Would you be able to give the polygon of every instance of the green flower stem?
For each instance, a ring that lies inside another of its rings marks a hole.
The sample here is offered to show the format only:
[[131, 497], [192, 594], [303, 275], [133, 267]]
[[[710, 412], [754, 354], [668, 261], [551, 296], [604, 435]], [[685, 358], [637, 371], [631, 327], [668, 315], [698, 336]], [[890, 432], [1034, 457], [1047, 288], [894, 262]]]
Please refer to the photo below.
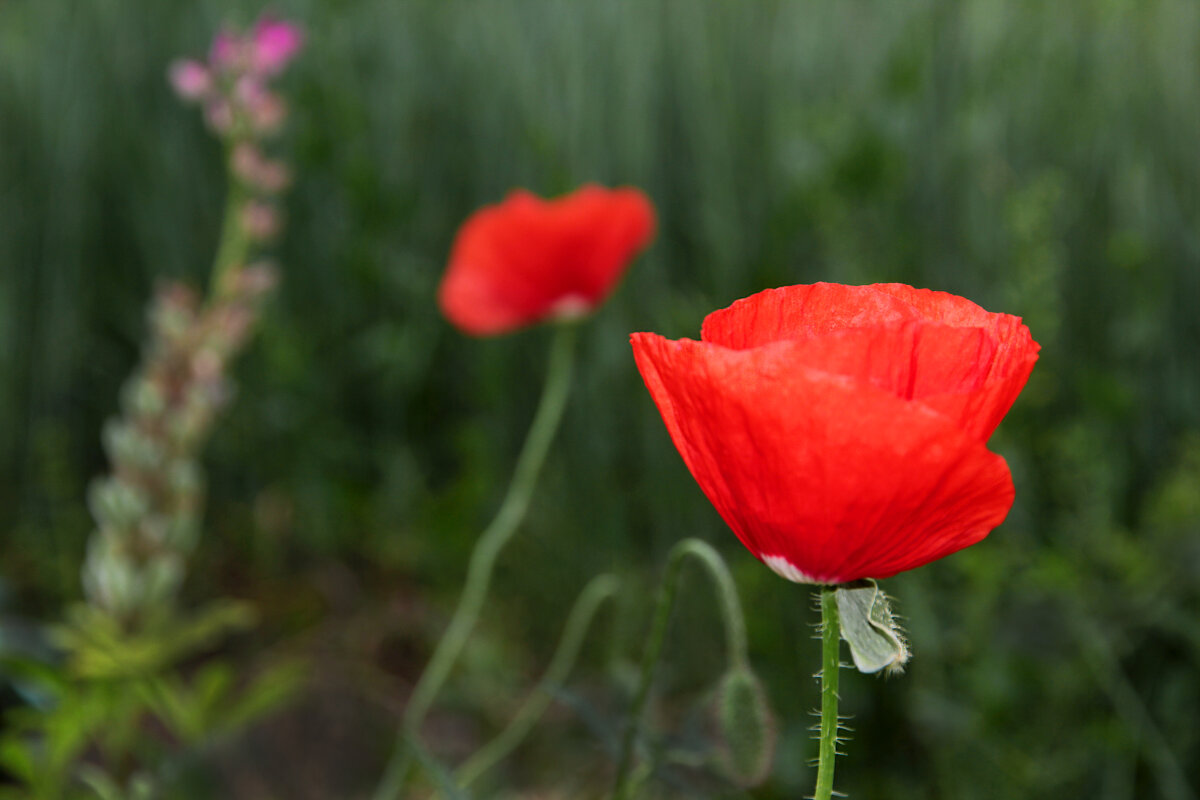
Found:
[[464, 589], [452, 619], [416, 686], [406, 708], [393, 754], [373, 800], [395, 800], [403, 787], [411, 761], [405, 738], [417, 740], [421, 724], [472, 633], [487, 595], [496, 560], [524, 517], [548, 450], [559, 425], [568, 396], [573, 360], [575, 325], [562, 324], [555, 333], [550, 353], [548, 371], [539, 406], [519, 458], [506, 496], [496, 516], [480, 537], [471, 557]]
[[660, 656], [678, 584], [678, 578], [684, 560], [689, 556], [696, 558], [706, 569], [717, 588], [725, 628], [728, 658], [731, 667], [745, 667], [748, 662], [746, 636], [742, 611], [734, 583], [722, 558], [710, 545], [698, 539], [690, 538], [677, 543], [670, 552], [663, 580], [660, 585], [650, 634], [643, 656], [639, 681], [623, 734], [612, 795], [613, 800], [625, 800], [632, 796], [635, 783], [631, 778], [633, 755], [652, 681]]
[[[225, 212], [219, 243], [210, 278], [209, 298], [216, 298], [228, 291], [233, 275], [239, 268], [244, 266], [250, 251], [251, 243], [241, 219], [246, 200], [245, 193], [231, 169], [227, 167], [230, 186], [227, 196]], [[229, 163], [229, 154], [233, 151], [229, 147], [226, 151], [226, 162]]]
[[838, 725], [838, 684], [840, 664], [840, 627], [835, 586], [823, 586], [819, 592], [822, 615], [821, 632], [822, 648], [821, 691], [821, 717], [819, 739], [817, 784], [812, 800], [830, 800], [832, 794]]
[[470, 757], [455, 773], [455, 781], [459, 787], [467, 787], [517, 747], [541, 717], [551, 701], [553, 690], [563, 682], [574, 664], [585, 636], [596, 613], [604, 602], [616, 593], [619, 583], [617, 577], [605, 574], [592, 579], [579, 596], [567, 620], [562, 638], [547, 670], [539, 684], [507, 727], [496, 737]]

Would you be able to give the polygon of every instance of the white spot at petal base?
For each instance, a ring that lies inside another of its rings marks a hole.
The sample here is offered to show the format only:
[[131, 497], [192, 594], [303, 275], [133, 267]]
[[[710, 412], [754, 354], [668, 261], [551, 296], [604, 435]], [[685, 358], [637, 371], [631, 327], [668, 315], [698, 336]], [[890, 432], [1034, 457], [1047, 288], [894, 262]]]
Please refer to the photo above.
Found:
[[550, 310], [549, 316], [564, 321], [576, 320], [586, 316], [592, 311], [594, 304], [581, 294], [568, 294], [556, 301]]
[[784, 557], [777, 555], [773, 556], [761, 556], [761, 560], [773, 571], [785, 579], [796, 583], [819, 584], [835, 584], [839, 581], [808, 574], [798, 568]]

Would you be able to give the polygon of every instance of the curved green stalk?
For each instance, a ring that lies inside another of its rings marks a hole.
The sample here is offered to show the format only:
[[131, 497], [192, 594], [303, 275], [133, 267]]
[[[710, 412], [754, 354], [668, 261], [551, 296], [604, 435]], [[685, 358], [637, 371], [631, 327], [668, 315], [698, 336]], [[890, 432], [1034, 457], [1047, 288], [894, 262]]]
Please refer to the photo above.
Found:
[[838, 725], [838, 683], [840, 663], [840, 626], [835, 586], [824, 586], [819, 591], [822, 616], [821, 630], [822, 648], [821, 693], [821, 716], [818, 755], [818, 774], [813, 800], [830, 800], [832, 794]]
[[539, 406], [517, 463], [508, 491], [496, 516], [480, 537], [471, 557], [464, 588], [454, 615], [416, 686], [406, 708], [393, 753], [373, 800], [393, 800], [398, 797], [406, 779], [411, 760], [405, 738], [417, 740], [421, 724], [454, 666], [474, 628], [488, 592], [496, 560], [524, 517], [548, 450], [559, 425], [568, 395], [572, 368], [575, 325], [563, 324], [556, 330], [552, 344], [547, 375]]
[[630, 797], [637, 782], [631, 778], [633, 754], [650, 688], [658, 662], [678, 585], [678, 578], [684, 559], [690, 555], [703, 564], [717, 588], [726, 635], [728, 659], [731, 667], [744, 667], [748, 662], [744, 619], [734, 583], [722, 558], [710, 545], [698, 539], [690, 538], [677, 543], [670, 552], [663, 580], [660, 585], [650, 634], [643, 656], [639, 681], [622, 738], [612, 796], [616, 800], [625, 800]]
[[[232, 277], [239, 268], [244, 266], [252, 244], [241, 219], [245, 206], [246, 194], [233, 170], [227, 168], [229, 184], [226, 205], [218, 247], [210, 277], [209, 294], [210, 299], [223, 296], [228, 292]], [[228, 165], [232, 146], [225, 150]]]
[[604, 602], [615, 594], [620, 582], [615, 576], [605, 574], [592, 579], [579, 596], [567, 620], [561, 640], [549, 666], [541, 680], [517, 714], [503, 731], [470, 757], [455, 773], [457, 786], [466, 787], [504, 758], [520, 744], [545, 711], [552, 699], [552, 691], [563, 682], [574, 664], [585, 636], [596, 613]]

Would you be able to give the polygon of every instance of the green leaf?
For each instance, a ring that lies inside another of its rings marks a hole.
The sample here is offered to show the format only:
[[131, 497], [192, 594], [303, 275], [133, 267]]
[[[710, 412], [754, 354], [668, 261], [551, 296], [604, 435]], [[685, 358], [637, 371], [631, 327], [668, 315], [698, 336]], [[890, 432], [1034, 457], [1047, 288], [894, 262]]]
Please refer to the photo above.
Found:
[[286, 703], [300, 689], [306, 678], [306, 667], [298, 662], [289, 661], [277, 665], [257, 677], [236, 699], [231, 701], [228, 710], [213, 725], [225, 731], [231, 732], [249, 724]]
[[124, 632], [118, 622], [102, 611], [81, 604], [70, 609], [66, 623], [54, 629], [55, 641], [70, 654], [70, 663], [76, 675], [83, 678], [106, 679], [155, 674], [166, 666], [192, 656], [212, 646], [229, 633], [249, 629], [256, 624], [257, 617], [251, 605], [233, 600], [219, 600], [188, 616], [165, 615], [149, 621], [135, 633]]
[[849, 644], [854, 664], [860, 672], [871, 674], [884, 670], [889, 674], [902, 671], [911, 655], [903, 635], [892, 614], [888, 597], [872, 579], [860, 583], [839, 587], [837, 591], [838, 612], [841, 623], [842, 638]]
[[94, 765], [83, 765], [79, 770], [79, 778], [94, 794], [100, 800], [124, 800], [122, 790], [115, 780], [102, 770]]
[[33, 756], [28, 742], [13, 735], [0, 740], [0, 766], [12, 775], [25, 783], [32, 783], [35, 775], [35, 765]]

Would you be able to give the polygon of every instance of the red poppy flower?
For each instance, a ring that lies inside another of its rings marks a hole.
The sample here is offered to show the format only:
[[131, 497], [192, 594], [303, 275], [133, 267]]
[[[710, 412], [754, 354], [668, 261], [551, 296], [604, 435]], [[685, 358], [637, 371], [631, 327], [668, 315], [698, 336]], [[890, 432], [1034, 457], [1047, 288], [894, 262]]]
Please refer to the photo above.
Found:
[[513, 191], [502, 203], [482, 209], [464, 222], [453, 245], [449, 265], [439, 290], [439, 304], [446, 317], [464, 332], [475, 335], [496, 335], [547, 319], [579, 316], [596, 308], [610, 293], [636, 253], [649, 244], [655, 224], [654, 208], [644, 194], [635, 188], [608, 189], [590, 184], [562, 198], [545, 200], [523, 190]]
[[1015, 494], [1005, 460], [987, 449], [986, 442], [1026, 382], [1040, 349], [1018, 317], [988, 312], [961, 297], [895, 284], [860, 286], [816, 284], [763, 291], [707, 316], [699, 340], [672, 341], [651, 333], [634, 333], [631, 340], [638, 367], [688, 468], [714, 506], [747, 548], [776, 572], [793, 581], [832, 584], [864, 578], [884, 578], [944, 556], [979, 541], [1006, 518]]

